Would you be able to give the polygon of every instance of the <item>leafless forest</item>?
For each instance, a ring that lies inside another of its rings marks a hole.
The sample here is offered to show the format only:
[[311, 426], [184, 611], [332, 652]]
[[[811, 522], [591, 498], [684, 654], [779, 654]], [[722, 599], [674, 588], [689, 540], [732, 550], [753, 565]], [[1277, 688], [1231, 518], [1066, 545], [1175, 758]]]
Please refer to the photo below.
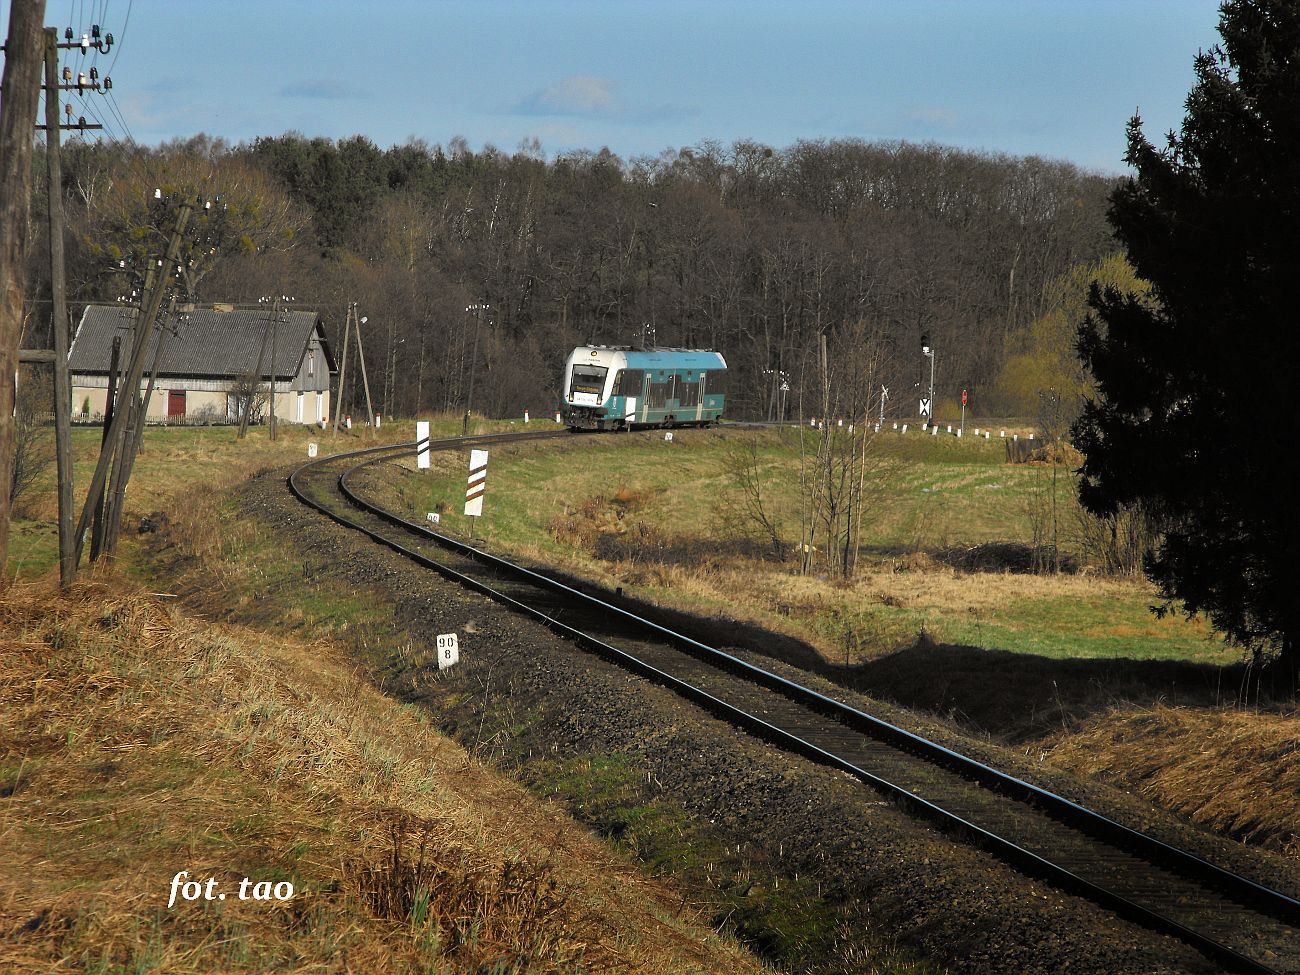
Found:
[[[145, 205], [153, 190], [218, 196], [230, 215], [219, 252], [192, 268], [187, 284], [198, 301], [250, 302], [281, 293], [321, 311], [331, 332], [339, 330], [349, 300], [366, 316], [366, 353], [377, 409], [392, 415], [463, 407], [469, 370], [478, 369], [474, 407], [487, 415], [543, 414], [556, 402], [558, 374], [568, 348], [586, 341], [717, 348], [733, 368], [732, 416], [761, 417], [817, 413], [820, 334], [826, 334], [832, 363], [853, 361], [852, 343], [865, 332], [881, 337], [884, 379], [892, 385], [890, 413], [914, 414], [914, 385], [929, 378], [922, 336], [936, 349], [936, 400], [953, 403], [965, 387], [983, 415], [1029, 413], [1038, 405], [999, 393], [996, 381], [1019, 336], [1052, 308], [1054, 282], [1117, 251], [1104, 217], [1114, 179], [1059, 161], [967, 152], [935, 145], [818, 140], [777, 149], [750, 142], [711, 144], [625, 161], [604, 150], [545, 157], [538, 145], [474, 152], [459, 139], [444, 147], [414, 142], [382, 150], [361, 136], [335, 142], [289, 135], [236, 145], [202, 136], [153, 148], [110, 144], [68, 146], [63, 163], [70, 292], [75, 301], [113, 300], [132, 289], [121, 260], [143, 264], [164, 231]], [[31, 233], [44, 234], [42, 164], [38, 157]], [[31, 308], [39, 308], [48, 290], [48, 271], [33, 257]], [[33, 240], [30, 254], [44, 255], [43, 241]]]

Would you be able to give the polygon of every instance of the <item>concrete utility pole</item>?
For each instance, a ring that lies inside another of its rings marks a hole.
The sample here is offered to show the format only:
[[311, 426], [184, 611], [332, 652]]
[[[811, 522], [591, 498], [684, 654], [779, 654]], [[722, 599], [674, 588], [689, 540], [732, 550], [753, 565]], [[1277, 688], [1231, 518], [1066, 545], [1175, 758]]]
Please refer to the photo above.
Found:
[[33, 138], [42, 66], [42, 34], [45, 0], [12, 0], [8, 33], [5, 45], [5, 67], [0, 89], [0, 590], [8, 585], [7, 563], [10, 515], [9, 488], [12, 476], [16, 387], [11, 377], [16, 376], [22, 332]]

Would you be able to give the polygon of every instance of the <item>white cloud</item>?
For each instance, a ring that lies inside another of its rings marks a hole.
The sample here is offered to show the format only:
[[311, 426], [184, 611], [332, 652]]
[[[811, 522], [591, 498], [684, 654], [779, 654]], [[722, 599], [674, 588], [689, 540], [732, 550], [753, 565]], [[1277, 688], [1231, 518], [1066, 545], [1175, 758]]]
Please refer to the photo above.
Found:
[[597, 117], [607, 117], [617, 112], [618, 106], [613, 83], [610, 79], [592, 75], [572, 75], [526, 97], [515, 109], [516, 113], [532, 115], [551, 115]]
[[920, 107], [910, 111], [907, 116], [908, 120], [949, 127], [955, 125], [958, 119], [957, 113], [951, 109], [939, 107]]

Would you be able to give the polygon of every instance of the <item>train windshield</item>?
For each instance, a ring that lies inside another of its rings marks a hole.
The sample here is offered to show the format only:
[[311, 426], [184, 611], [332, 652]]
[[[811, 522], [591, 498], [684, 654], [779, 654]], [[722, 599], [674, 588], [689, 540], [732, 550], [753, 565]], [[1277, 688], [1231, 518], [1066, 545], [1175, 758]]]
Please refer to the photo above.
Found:
[[589, 364], [575, 364], [573, 368], [570, 389], [570, 395], [577, 393], [593, 394], [598, 396], [602, 393], [608, 368]]

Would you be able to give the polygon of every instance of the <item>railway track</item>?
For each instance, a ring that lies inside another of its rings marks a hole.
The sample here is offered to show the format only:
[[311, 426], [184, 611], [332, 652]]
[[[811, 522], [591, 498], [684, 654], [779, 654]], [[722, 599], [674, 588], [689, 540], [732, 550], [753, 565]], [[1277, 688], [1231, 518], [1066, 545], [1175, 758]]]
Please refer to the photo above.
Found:
[[[533, 618], [581, 646], [673, 690], [718, 717], [777, 746], [849, 774], [910, 811], [1026, 873], [1157, 932], [1179, 938], [1229, 972], [1300, 972], [1300, 901], [1110, 819], [1072, 801], [920, 737], [865, 712], [640, 617], [620, 607], [406, 520], [359, 495], [357, 481], [366, 470], [414, 451], [411, 443], [320, 458], [297, 469], [289, 478], [290, 490], [302, 501], [341, 524], [357, 530], [418, 563]], [[562, 431], [436, 440], [434, 450], [569, 436]]]

